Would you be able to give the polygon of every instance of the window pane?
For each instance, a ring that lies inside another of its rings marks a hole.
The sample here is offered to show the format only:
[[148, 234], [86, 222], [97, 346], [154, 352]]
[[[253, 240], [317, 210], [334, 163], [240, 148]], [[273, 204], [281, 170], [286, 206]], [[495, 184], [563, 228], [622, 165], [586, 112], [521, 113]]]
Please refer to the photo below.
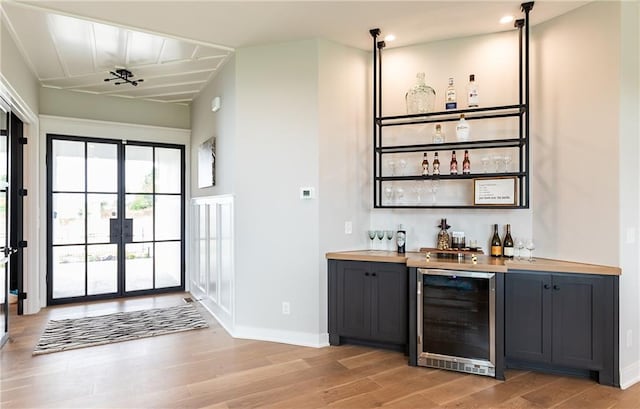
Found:
[[117, 244], [109, 245], [94, 245], [88, 246], [88, 262], [87, 267], [88, 289], [88, 295], [111, 293], [117, 292]]
[[153, 191], [153, 148], [127, 145], [125, 149], [125, 179], [126, 192], [135, 193], [149, 193]]
[[6, 235], [7, 231], [6, 229], [7, 219], [7, 191], [0, 191], [0, 246], [4, 247], [8, 244]]
[[113, 144], [99, 143], [87, 143], [87, 190], [94, 192], [117, 192], [117, 178], [118, 174], [117, 157], [117, 145]]
[[88, 232], [87, 241], [90, 243], [110, 243], [110, 219], [117, 218], [117, 194], [109, 195], [87, 194], [87, 234]]
[[172, 196], [156, 195], [156, 229], [155, 240], [179, 240], [181, 233], [181, 196]]
[[153, 288], [153, 243], [134, 243], [132, 244], [126, 244], [125, 281], [125, 291], [145, 290]]
[[179, 149], [171, 148], [155, 148], [155, 177], [156, 193], [181, 193], [181, 152]]
[[133, 241], [149, 241], [153, 240], [153, 195], [138, 195], [128, 194], [126, 197], [126, 212], [125, 217], [133, 219]]
[[53, 276], [53, 298], [62, 298], [78, 296], [85, 296], [85, 250], [84, 246], [63, 246], [53, 248], [53, 264], [52, 268]]
[[53, 193], [53, 218], [52, 222], [53, 234], [53, 244], [79, 244], [85, 242], [85, 193]]
[[52, 140], [52, 167], [53, 183], [52, 190], [57, 191], [85, 191], [85, 143], [76, 141]]
[[161, 243], [156, 243], [156, 257], [155, 261], [156, 269], [156, 284], [155, 288], [159, 288], [180, 286], [181, 282], [181, 246], [180, 242], [165, 242]]
[[[7, 143], [8, 141], [6, 132], [6, 128], [0, 125], [0, 188], [5, 189], [7, 184], [4, 184], [8, 181], [7, 174], [7, 164], [8, 160]], [[0, 119], [6, 118], [6, 114], [0, 108]]]

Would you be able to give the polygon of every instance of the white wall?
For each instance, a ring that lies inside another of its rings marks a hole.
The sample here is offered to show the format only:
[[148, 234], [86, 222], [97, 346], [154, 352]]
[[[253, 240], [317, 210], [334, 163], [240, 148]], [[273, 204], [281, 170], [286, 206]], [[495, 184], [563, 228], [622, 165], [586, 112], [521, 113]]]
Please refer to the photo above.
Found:
[[[370, 92], [370, 54], [327, 41], [319, 41], [319, 73], [318, 77], [319, 107], [318, 135], [319, 143], [319, 257], [319, 334], [327, 334], [327, 262], [324, 255], [328, 252], [349, 249], [366, 248], [368, 239], [365, 234], [369, 224], [371, 151], [370, 138], [371, 133]], [[345, 222], [352, 222], [352, 234], [345, 234]]]
[[[319, 307], [318, 246], [318, 200], [300, 200], [300, 187], [311, 186], [317, 189], [319, 177], [318, 138], [318, 47], [316, 41], [296, 42], [238, 49], [236, 55], [236, 107], [237, 111], [235, 173], [236, 217], [236, 329], [240, 335], [246, 327], [252, 334], [258, 329], [264, 329], [263, 335], [284, 339], [298, 339], [299, 343], [317, 344]], [[283, 300], [291, 303], [291, 315], [284, 315], [280, 312]]]
[[8, 101], [13, 104], [17, 102], [24, 102], [30, 111], [37, 115], [39, 107], [39, 82], [28, 66], [23, 58], [10, 33], [4, 20], [4, 14], [0, 18], [0, 74], [13, 90], [15, 94], [19, 96], [22, 101]]
[[[236, 96], [236, 85], [235, 56], [231, 56], [227, 62], [201, 92], [191, 105], [192, 153], [192, 191], [194, 197], [227, 194], [234, 192], [234, 171], [237, 162], [235, 158]], [[198, 148], [203, 142], [212, 137], [216, 137], [216, 185], [209, 188], [198, 188], [197, 171], [197, 160]], [[221, 109], [215, 113], [211, 111], [211, 100], [217, 96], [221, 97]]]
[[40, 91], [40, 113], [46, 115], [136, 124], [174, 128], [190, 129], [190, 106], [125, 98], [103, 95], [99, 95], [42, 87]]
[[[448, 77], [454, 77], [459, 108], [467, 108], [465, 94], [469, 74], [475, 74], [479, 89], [481, 106], [518, 104], [518, 38], [516, 30], [502, 33], [443, 41], [398, 48], [389, 47], [383, 51], [383, 115], [405, 114], [406, 110], [404, 98], [406, 91], [414, 85], [417, 72], [425, 72], [427, 84], [436, 90], [436, 110], [444, 110], [444, 96]], [[482, 248], [488, 249], [494, 223], [511, 224], [513, 237], [527, 238], [531, 236], [531, 210], [394, 209], [372, 209], [370, 227], [375, 230], [396, 230], [401, 223], [407, 231], [407, 250], [417, 250], [421, 247], [435, 247], [440, 218], [446, 218], [454, 231], [464, 231], [468, 242], [476, 239]], [[388, 127], [383, 130], [384, 145], [406, 143], [430, 143], [435, 125], [428, 124], [411, 127]], [[517, 118], [485, 121], [470, 121], [472, 138], [483, 139], [518, 136]], [[446, 197], [455, 200], [462, 194], [470, 195], [471, 185], [463, 192], [452, 189], [442, 182], [436, 196], [436, 204], [446, 202]], [[496, 154], [507, 154], [506, 150], [474, 150], [469, 152], [473, 171], [481, 169], [481, 157]], [[396, 161], [402, 157], [407, 160], [406, 174], [418, 174], [422, 160], [422, 152], [411, 155], [397, 155]], [[394, 183], [394, 188], [403, 187], [406, 201], [417, 201], [417, 193], [413, 189], [419, 184], [411, 183]], [[441, 123], [447, 141], [455, 140], [455, 122]], [[439, 152], [441, 166], [448, 169], [451, 152]], [[432, 203], [432, 195], [424, 189], [421, 194], [424, 205]], [[386, 162], [395, 155], [384, 155], [383, 164], [385, 174], [390, 174]], [[376, 240], [374, 247], [393, 245], [385, 240], [382, 244]], [[515, 159], [517, 154], [515, 149], [511, 151], [514, 160], [513, 167], [517, 166]], [[372, 193], [368, 193], [367, 202], [372, 206]], [[457, 152], [459, 164], [464, 152]], [[429, 162], [433, 161], [433, 154], [429, 153]]]

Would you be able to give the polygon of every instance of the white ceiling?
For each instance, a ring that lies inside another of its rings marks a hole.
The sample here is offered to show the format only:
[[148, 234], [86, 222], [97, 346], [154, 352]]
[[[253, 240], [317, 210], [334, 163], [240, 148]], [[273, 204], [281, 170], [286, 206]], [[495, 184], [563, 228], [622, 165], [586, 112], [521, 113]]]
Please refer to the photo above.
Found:
[[[398, 39], [387, 46], [394, 47], [512, 29], [512, 24], [502, 26], [498, 21], [504, 14], [512, 14], [521, 19], [520, 1], [215, 1], [113, 1], [27, 1], [5, 0], [2, 5], [10, 24], [43, 85], [89, 92], [182, 103], [190, 102], [235, 48], [271, 43], [316, 38], [323, 38], [365, 50], [372, 46], [368, 30], [379, 26], [384, 33], [394, 33]], [[532, 26], [583, 5], [588, 1], [537, 1], [531, 15]], [[130, 69], [137, 77], [146, 80], [137, 87], [103, 82], [109, 71], [121, 66]], [[69, 16], [80, 16], [90, 21], [75, 20]]]

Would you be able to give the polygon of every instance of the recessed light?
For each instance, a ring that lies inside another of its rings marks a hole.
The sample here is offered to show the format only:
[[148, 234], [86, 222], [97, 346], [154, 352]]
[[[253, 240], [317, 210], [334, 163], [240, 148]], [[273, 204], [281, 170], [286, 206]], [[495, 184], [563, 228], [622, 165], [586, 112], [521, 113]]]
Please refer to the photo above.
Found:
[[503, 24], [507, 24], [513, 21], [514, 19], [515, 18], [511, 15], [505, 15], [507, 16], [503, 16], [500, 20], [500, 23]]
[[384, 39], [385, 41], [390, 42], [394, 41], [396, 39], [395, 35], [391, 34], [389, 34], [384, 37]]

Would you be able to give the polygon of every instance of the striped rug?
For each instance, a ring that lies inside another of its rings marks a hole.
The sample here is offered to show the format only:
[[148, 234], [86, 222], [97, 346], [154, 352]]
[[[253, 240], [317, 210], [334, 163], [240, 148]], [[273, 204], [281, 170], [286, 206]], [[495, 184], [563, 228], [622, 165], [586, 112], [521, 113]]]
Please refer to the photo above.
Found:
[[208, 325], [196, 308], [191, 303], [172, 307], [128, 312], [122, 312], [99, 316], [74, 319], [54, 320], [49, 321], [38, 343], [33, 351], [33, 355], [37, 355], [131, 340], [209, 327]]

